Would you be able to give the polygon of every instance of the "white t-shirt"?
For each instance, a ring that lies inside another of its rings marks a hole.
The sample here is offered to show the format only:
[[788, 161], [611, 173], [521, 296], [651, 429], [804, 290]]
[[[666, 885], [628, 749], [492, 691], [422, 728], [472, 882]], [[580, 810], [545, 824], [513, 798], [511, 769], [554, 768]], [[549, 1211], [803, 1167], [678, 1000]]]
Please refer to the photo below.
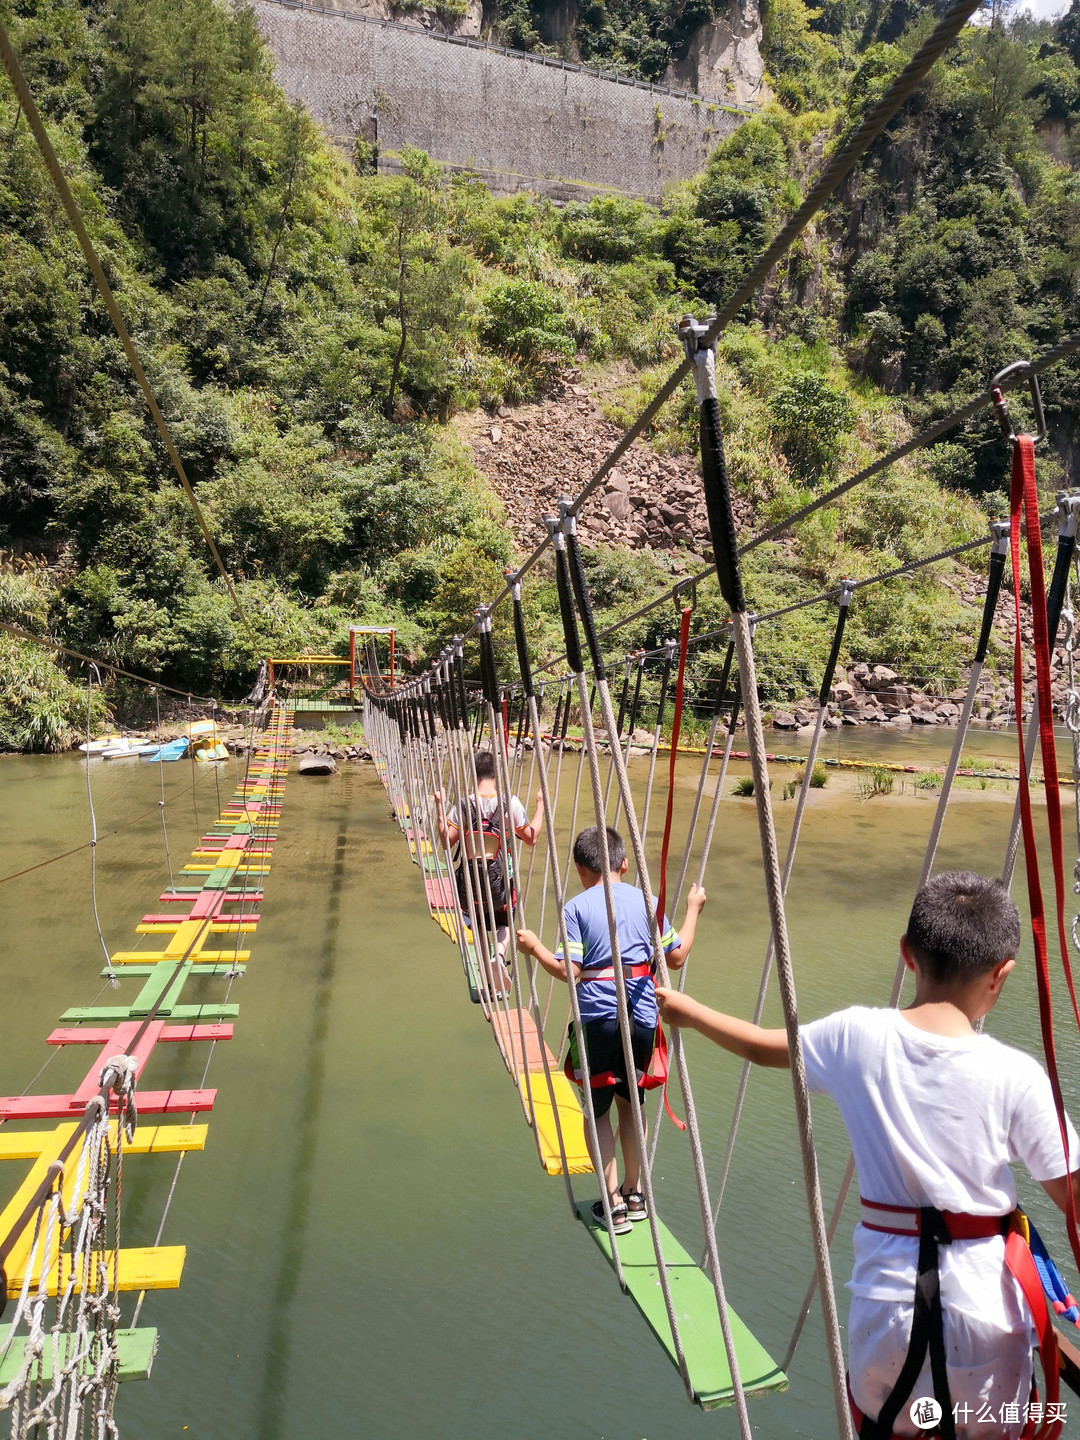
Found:
[[[1066, 1161], [1049, 1079], [1035, 1059], [984, 1034], [950, 1038], [916, 1029], [899, 1010], [852, 1007], [800, 1028], [810, 1091], [830, 1095], [838, 1105], [850, 1137], [862, 1197], [882, 1204], [992, 1215], [1005, 1214], [1016, 1206], [1016, 1188], [1009, 1164], [1020, 1160], [1037, 1182], [1060, 1177], [1071, 1168]], [[1004, 1240], [996, 1238], [958, 1242], [941, 1248], [942, 1303], [984, 1318], [996, 1315], [1003, 1329], [1014, 1330], [1027, 1319], [1014, 1286], [1002, 1284]], [[855, 1264], [849, 1287], [856, 1297], [911, 1301], [917, 1268], [918, 1240], [870, 1230], [860, 1224], [854, 1234]], [[1080, 1155], [1076, 1132], [1067, 1120], [1070, 1155]]]
[[[484, 796], [475, 794], [471, 797], [474, 814], [478, 813], [482, 820], [490, 820], [497, 817], [499, 801], [497, 796]], [[528, 824], [528, 818], [521, 801], [517, 796], [512, 796], [509, 803], [510, 816], [515, 832]], [[448, 824], [452, 826], [460, 826], [458, 807], [455, 805], [450, 808], [447, 817]], [[466, 813], [470, 809], [466, 803]]]

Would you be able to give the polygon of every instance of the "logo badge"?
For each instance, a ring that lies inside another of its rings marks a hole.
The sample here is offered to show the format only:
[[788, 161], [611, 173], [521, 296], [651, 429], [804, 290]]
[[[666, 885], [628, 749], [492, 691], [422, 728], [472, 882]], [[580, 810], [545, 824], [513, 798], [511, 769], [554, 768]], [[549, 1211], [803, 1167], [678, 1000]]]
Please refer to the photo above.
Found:
[[911, 1404], [909, 1411], [911, 1421], [919, 1429], [929, 1431], [936, 1427], [942, 1419], [943, 1412], [940, 1404], [934, 1397], [922, 1397]]

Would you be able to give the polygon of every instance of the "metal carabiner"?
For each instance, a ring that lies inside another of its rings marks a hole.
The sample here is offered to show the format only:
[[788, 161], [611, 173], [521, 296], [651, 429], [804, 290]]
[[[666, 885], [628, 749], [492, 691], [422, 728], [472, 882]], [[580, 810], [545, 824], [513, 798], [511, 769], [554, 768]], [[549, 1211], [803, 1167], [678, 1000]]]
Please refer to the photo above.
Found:
[[990, 387], [993, 406], [1004, 437], [1012, 442], [1016, 437], [1002, 389], [1005, 380], [1016, 375], [1025, 375], [1027, 380], [1034, 411], [1036, 424], [1036, 433], [1032, 444], [1037, 445], [1047, 438], [1048, 434], [1043, 404], [1037, 375], [1028, 360], [1019, 360], [1008, 365], [994, 375]]

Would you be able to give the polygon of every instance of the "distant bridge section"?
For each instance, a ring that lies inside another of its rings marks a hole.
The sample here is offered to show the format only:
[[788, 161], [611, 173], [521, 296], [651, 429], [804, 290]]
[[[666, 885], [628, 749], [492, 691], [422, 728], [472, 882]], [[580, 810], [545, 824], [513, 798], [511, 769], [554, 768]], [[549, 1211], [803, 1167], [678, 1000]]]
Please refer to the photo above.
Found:
[[666, 185], [698, 174], [712, 149], [752, 112], [665, 87], [626, 79], [547, 57], [534, 56], [456, 36], [446, 36], [353, 12], [328, 10], [290, 0], [253, 0], [252, 9], [278, 63], [278, 79], [289, 96], [302, 102], [336, 142], [351, 150], [359, 137], [377, 145], [379, 171], [395, 172], [404, 147], [414, 146], [454, 168], [475, 171], [496, 194], [530, 189], [561, 203], [614, 191], [658, 202]]

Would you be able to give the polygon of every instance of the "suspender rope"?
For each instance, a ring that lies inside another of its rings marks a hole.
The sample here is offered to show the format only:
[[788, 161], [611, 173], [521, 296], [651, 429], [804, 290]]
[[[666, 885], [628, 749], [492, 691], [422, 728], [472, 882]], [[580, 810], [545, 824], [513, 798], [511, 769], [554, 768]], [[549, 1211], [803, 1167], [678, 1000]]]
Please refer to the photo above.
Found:
[[[715, 1236], [710, 1223], [711, 1211], [703, 1152], [685, 1051], [679, 1031], [674, 1032], [671, 1046], [679, 1076], [701, 1213], [709, 1252], [711, 1276], [742, 1440], [751, 1440], [752, 1433], [727, 1306]], [[574, 587], [593, 666], [605, 727], [612, 732], [614, 713], [593, 618], [587, 580], [576, 537], [574, 518], [562, 504], [565, 541]], [[641, 1106], [630, 1104], [641, 1163], [642, 1186], [648, 1209], [648, 1221], [674, 1344], [688, 1394], [693, 1395], [676, 1320], [667, 1267], [664, 1262]], [[625, 764], [619, 746], [613, 749], [627, 824], [650, 925], [657, 976], [664, 985], [671, 983], [644, 851], [642, 832], [638, 828]], [[619, 1018], [627, 1075], [635, 1074], [625, 977], [619, 955], [603, 807], [595, 765], [591, 770], [602, 858]]]
[[[842, 580], [837, 619], [830, 652], [819, 689], [817, 716], [809, 747], [781, 877], [781, 895], [785, 898], [793, 869], [804, 815], [810, 792], [813, 771], [828, 710], [829, 698], [854, 589], [852, 580]], [[751, 1064], [747, 1060], [742, 1067], [718, 1185], [713, 1224], [718, 1223], [751, 1072]], [[753, 1018], [754, 1025], [760, 1023], [768, 992], [775, 949], [775, 935], [770, 933]]]
[[[712, 346], [701, 346], [707, 329], [686, 316], [679, 328], [695, 373], [700, 411], [702, 464], [704, 487], [719, 584], [731, 611], [747, 729], [779, 985], [785, 1019], [806, 1192], [818, 1274], [839, 1431], [842, 1440], [854, 1440], [846, 1386], [846, 1373], [832, 1275], [804, 1063], [798, 1027], [797, 998], [769, 790], [765, 747], [750, 627], [737, 556], [734, 521], [723, 453]], [[707, 1235], [712, 1235], [711, 1212], [706, 1218]]]
[[[626, 710], [629, 688], [630, 673], [633, 661], [633, 657], [628, 653], [625, 658], [624, 679], [620, 699], [615, 735], [609, 738], [609, 748], [622, 744], [622, 729], [626, 715]], [[604, 796], [606, 812], [610, 802], [611, 788], [615, 773], [613, 763], [609, 769]]]
[[[550, 799], [546, 766], [541, 748], [539, 711], [525, 632], [521, 601], [521, 582], [515, 578], [512, 583], [515, 639], [523, 688], [523, 703], [533, 738], [533, 754], [540, 753], [539, 780], [545, 808], [545, 830], [553, 846], [554, 840], [553, 827], [547, 824], [547, 804]], [[540, 1014], [535, 982], [537, 963], [531, 954], [528, 958], [529, 1008], [537, 1034], [539, 1051], [543, 1065], [544, 1081], [555, 1124], [562, 1172], [571, 1213], [576, 1217], [575, 1197], [567, 1158], [560, 1111], [556, 1101], [547, 1047], [544, 1041], [544, 1022]], [[533, 1105], [530, 1073], [522, 1025], [522, 1058], [530, 1104]], [[515, 966], [515, 984], [518, 984], [518, 968]], [[570, 954], [564, 939], [564, 955]]]
[[[636, 662], [636, 674], [632, 701], [627, 724], [625, 744], [623, 749], [624, 763], [628, 761], [633, 743], [633, 736], [639, 711], [644, 667], [647, 657], [644, 650], [639, 650], [636, 655], [629, 657], [631, 663]], [[610, 823], [615, 827], [622, 798], [617, 791], [616, 795], [614, 815]], [[615, 772], [613, 766], [609, 776], [609, 781]], [[610, 796], [606, 796], [606, 803], [610, 803]]]
[[[591, 1071], [576, 985], [571, 972], [570, 952], [564, 913], [565, 888], [560, 880], [552, 828], [551, 833], [551, 871], [555, 892], [560, 944], [566, 970], [572, 1020], [577, 1038], [579, 1059], [582, 1075], [583, 1109], [587, 1139], [599, 1185], [603, 1216], [611, 1248], [612, 1261], [620, 1287], [626, 1289], [618, 1243], [613, 1228], [610, 1200], [601, 1159], [591, 1081]], [[552, 538], [556, 569], [556, 581], [568, 664], [576, 682], [581, 699], [587, 739], [591, 740], [591, 714], [585, 704], [584, 668], [568, 570], [565, 538], [555, 517], [545, 516], [545, 523]], [[688, 1393], [693, 1399], [692, 1390], [670, 1299], [670, 1283], [661, 1264], [661, 1282], [681, 1374]], [[604, 882], [612, 944], [612, 963], [617, 975], [621, 974], [617, 935], [613, 921], [610, 874], [606, 872]], [[607, 836], [601, 811], [597, 822], [603, 862], [608, 860]], [[619, 1002], [621, 1014], [625, 1013], [625, 989], [624, 985]], [[627, 1074], [634, 1074], [632, 1054]], [[545, 814], [545, 823], [551, 827], [551, 818]]]
[[729, 642], [721, 675], [719, 680], [697, 788], [695, 794], [686, 843], [672, 900], [672, 912], [677, 911], [690, 858], [708, 771], [712, 758], [715, 739], [726, 697], [734, 651], [734, 642]]
[[[957, 726], [916, 888], [921, 889], [930, 878], [956, 773], [968, 730], [971, 715], [987, 651], [1001, 588], [1009, 542], [1009, 523], [995, 521], [990, 524], [991, 542], [988, 579], [979, 636], [965, 698]], [[830, 1247], [835, 1235], [855, 1172], [854, 1160], [850, 1150], [845, 1170], [827, 1228]], [[808, 1317], [817, 1285], [816, 1273], [810, 1280], [799, 1311], [782, 1368], [790, 1365]], [[901, 960], [897, 967], [888, 1004], [893, 1007], [899, 1004], [906, 968]]]
[[684, 700], [685, 674], [692, 610], [689, 606], [682, 609], [680, 625], [679, 657], [672, 731], [669, 753], [669, 785], [660, 860], [660, 880], [657, 904], [657, 920], [661, 924], [665, 908], [667, 881], [667, 865], [673, 814], [676, 765]]
[[[676, 642], [672, 640], [667, 643], [664, 649], [664, 660], [659, 697], [643, 805], [641, 825], [641, 836], [644, 844], [648, 834], [649, 818], [659, 744], [663, 723], [672, 667], [676, 651]], [[635, 878], [639, 881], [642, 872], [640, 864], [635, 856]]]
[[[519, 1088], [524, 1074], [527, 1102], [527, 1118], [540, 1150], [527, 1059], [515, 928], [511, 912], [516, 911], [514, 883], [517, 855], [513, 847], [515, 838], [506, 749], [506, 713], [498, 703], [499, 691], [491, 633], [491, 614], [483, 614], [478, 625], [484, 695], [492, 737], [492, 751], [495, 765], [496, 815], [500, 839], [498, 862], [502, 877], [508, 948], [517, 1002], [517, 1025], [521, 1050], [521, 1064], [513, 1052], [513, 1017], [510, 1011], [509, 990], [502, 993], [500, 1009], [506, 1012], [506, 1025], [493, 1026], [493, 1033], [515, 1087]], [[497, 956], [503, 964], [506, 952], [499, 952], [498, 930], [495, 928]], [[494, 912], [491, 920], [495, 929]]]

